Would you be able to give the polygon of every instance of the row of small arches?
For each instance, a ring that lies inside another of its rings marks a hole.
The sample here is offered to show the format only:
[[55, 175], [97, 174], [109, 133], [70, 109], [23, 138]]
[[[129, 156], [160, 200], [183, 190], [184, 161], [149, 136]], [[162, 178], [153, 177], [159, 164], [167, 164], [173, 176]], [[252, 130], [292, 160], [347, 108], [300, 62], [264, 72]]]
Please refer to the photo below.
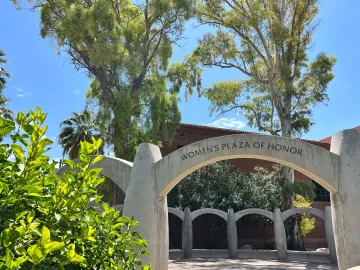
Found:
[[[325, 220], [325, 214], [323, 210], [312, 208], [292, 208], [294, 209], [289, 209], [281, 213], [282, 219], [284, 221], [293, 215], [297, 214], [308, 213], [318, 217], [323, 220]], [[256, 208], [251, 208], [249, 209], [242, 210], [235, 213], [235, 222], [241, 218], [246, 215], [253, 214], [258, 214], [264, 216], [274, 222], [274, 213], [267, 210]], [[202, 208], [191, 212], [191, 219], [194, 220], [198, 217], [205, 214], [213, 214], [218, 216], [227, 221], [228, 213], [218, 209], [206, 208]], [[168, 212], [176, 216], [184, 222], [185, 213], [181, 210], [176, 208], [168, 207]], [[114, 208], [119, 211], [123, 211], [123, 205], [122, 204], [118, 205], [115, 205]]]

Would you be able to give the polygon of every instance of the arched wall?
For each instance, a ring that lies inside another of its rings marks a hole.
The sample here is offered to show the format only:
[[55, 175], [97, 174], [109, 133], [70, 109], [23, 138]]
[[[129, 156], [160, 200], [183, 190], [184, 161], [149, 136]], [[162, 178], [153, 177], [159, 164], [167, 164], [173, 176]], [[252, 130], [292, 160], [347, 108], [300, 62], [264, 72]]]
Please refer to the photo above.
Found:
[[235, 213], [235, 222], [239, 220], [241, 218], [246, 215], [253, 214], [258, 214], [266, 217], [273, 221], [274, 221], [274, 214], [271, 212], [263, 209], [253, 208], [249, 208], [251, 209], [247, 209], [239, 211]]
[[183, 221], [184, 221], [184, 212], [179, 209], [176, 208], [168, 207], [168, 213], [170, 213], [174, 215]]
[[[112, 180], [116, 184], [126, 193], [126, 191], [130, 181], [131, 171], [133, 164], [131, 162], [117, 158], [107, 156], [103, 156], [102, 160], [101, 160], [93, 165], [92, 168], [102, 168], [101, 174]], [[69, 167], [65, 165], [58, 170], [57, 173], [59, 175], [68, 170], [69, 170]], [[79, 162], [76, 158], [73, 162]]]
[[292, 208], [294, 209], [289, 209], [281, 213], [282, 217], [283, 221], [284, 221], [291, 216], [297, 214], [308, 213], [316, 216], [324, 220], [325, 220], [325, 212], [319, 209], [311, 208]]
[[332, 193], [336, 192], [338, 184], [337, 181], [339, 173], [338, 169], [340, 164], [339, 156], [321, 148], [304, 142], [299, 140], [295, 140], [278, 136], [273, 136], [249, 134], [243, 135], [239, 134], [231, 135], [212, 138], [197, 142], [186, 146], [175, 151], [156, 162], [155, 167], [155, 172], [158, 184], [158, 191], [160, 196], [166, 196], [169, 191], [186, 176], [192, 172], [208, 164], [227, 159], [246, 158], [263, 159], [282, 164], [295, 169], [313, 179]]
[[204, 209], [200, 209], [193, 211], [195, 212], [191, 212], [191, 217], [192, 221], [196, 219], [198, 216], [206, 214], [213, 214], [218, 216], [224, 219], [226, 223], [227, 219], [227, 213], [221, 210], [208, 208], [202, 208]]

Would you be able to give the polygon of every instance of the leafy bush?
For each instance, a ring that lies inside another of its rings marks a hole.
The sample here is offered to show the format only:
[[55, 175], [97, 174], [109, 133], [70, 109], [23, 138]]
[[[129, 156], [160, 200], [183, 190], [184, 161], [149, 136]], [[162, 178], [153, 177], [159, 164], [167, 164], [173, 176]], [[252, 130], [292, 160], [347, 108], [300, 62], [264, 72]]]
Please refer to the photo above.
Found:
[[260, 208], [273, 211], [280, 201], [280, 189], [277, 171], [273, 170], [268, 170], [257, 166], [254, 171], [249, 174], [234, 169], [233, 165], [229, 161], [225, 160], [205, 166], [193, 172], [186, 177], [169, 192], [168, 197], [168, 205], [172, 207], [178, 207], [183, 209], [188, 206], [192, 211], [202, 208], [213, 208], [222, 210], [226, 212], [232, 207], [235, 212], [249, 208]]
[[[315, 217], [311, 217], [310, 214], [304, 213], [302, 215], [301, 213], [300, 224], [300, 230], [299, 232], [301, 237], [303, 238], [313, 230], [315, 229]], [[312, 202], [307, 200], [307, 199], [300, 195], [296, 195], [296, 198], [294, 204], [295, 207], [298, 208], [302, 207], [311, 208], [311, 204]]]
[[[113, 208], [108, 208], [104, 202], [101, 213], [96, 205], [101, 202], [101, 196], [97, 195], [96, 190], [98, 186], [104, 179], [98, 176], [101, 169], [91, 168], [92, 164], [100, 160], [101, 156], [95, 157], [94, 153], [101, 145], [102, 141], [93, 139], [92, 143], [82, 141], [79, 153], [79, 162], [75, 163], [69, 159], [63, 162], [71, 168], [60, 177], [56, 173], [55, 164], [49, 164], [49, 157], [45, 155], [52, 143], [45, 135], [47, 127], [43, 125], [46, 115], [39, 108], [35, 111], [31, 111], [26, 115], [21, 112], [17, 115], [15, 122], [0, 118], [0, 136], [6, 138], [0, 142], [0, 269], [134, 269], [138, 265], [142, 265], [138, 257], [142, 254], [147, 255], [144, 250], [147, 246], [146, 240], [142, 239], [140, 235], [132, 230], [139, 223], [132, 219], [120, 216]], [[151, 269], [147, 266], [142, 266], [143, 269]]]

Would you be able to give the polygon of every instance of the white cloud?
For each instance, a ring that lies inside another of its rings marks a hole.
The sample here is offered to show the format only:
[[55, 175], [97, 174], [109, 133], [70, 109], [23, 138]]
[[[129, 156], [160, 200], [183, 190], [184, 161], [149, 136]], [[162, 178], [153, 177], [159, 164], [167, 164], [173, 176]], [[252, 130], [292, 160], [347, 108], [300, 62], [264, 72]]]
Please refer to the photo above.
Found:
[[80, 95], [80, 91], [78, 90], [74, 90], [74, 94], [75, 96], [79, 96]]
[[221, 128], [232, 129], [240, 129], [246, 126], [246, 123], [240, 120], [238, 120], [235, 118], [221, 118], [219, 119], [214, 121], [206, 125], [208, 126]]
[[16, 90], [16, 96], [22, 98], [26, 97], [31, 96], [31, 92], [23, 90], [22, 88], [15, 86], [12, 88]]

